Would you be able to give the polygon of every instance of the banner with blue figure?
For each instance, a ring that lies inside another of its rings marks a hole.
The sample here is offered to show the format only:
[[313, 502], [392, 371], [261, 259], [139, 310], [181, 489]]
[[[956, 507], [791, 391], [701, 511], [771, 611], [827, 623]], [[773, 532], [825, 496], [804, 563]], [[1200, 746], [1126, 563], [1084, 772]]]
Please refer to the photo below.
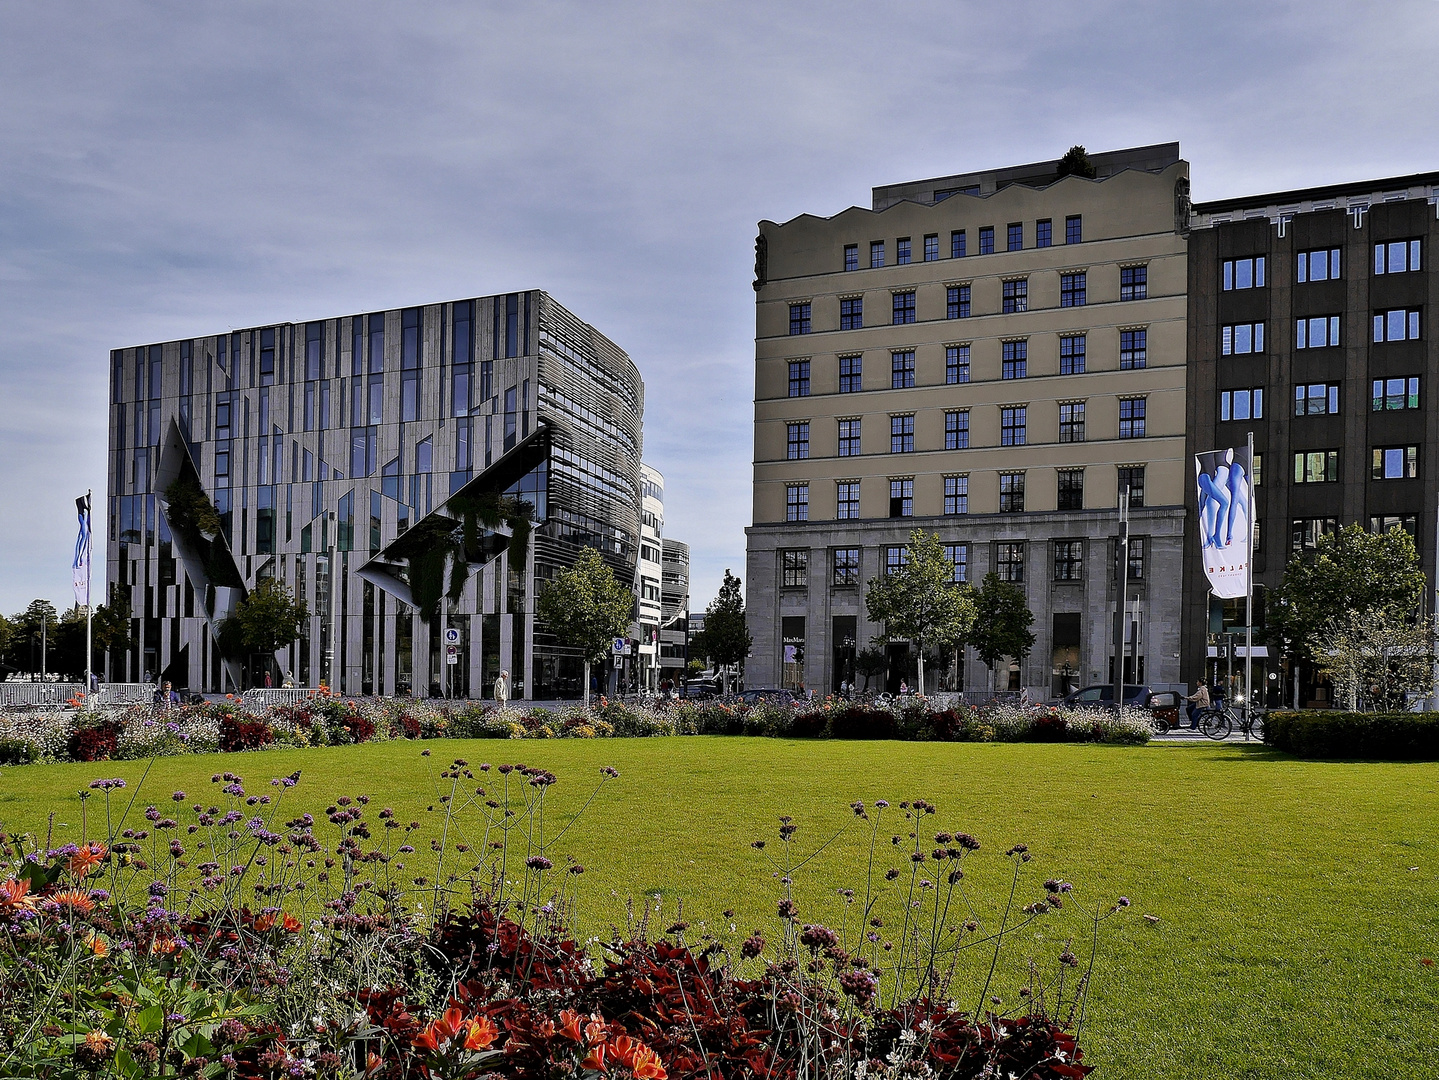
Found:
[[1214, 595], [1221, 598], [1245, 597], [1248, 592], [1253, 533], [1251, 456], [1248, 446], [1202, 453], [1195, 456], [1198, 494], [1198, 515], [1201, 557]]

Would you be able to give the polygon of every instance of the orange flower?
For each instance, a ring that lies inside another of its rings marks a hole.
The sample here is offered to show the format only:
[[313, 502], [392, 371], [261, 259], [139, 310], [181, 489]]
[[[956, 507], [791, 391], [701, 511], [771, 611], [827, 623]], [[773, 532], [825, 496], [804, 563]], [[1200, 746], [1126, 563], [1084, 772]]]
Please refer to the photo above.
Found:
[[591, 1044], [601, 1044], [605, 1041], [607, 1034], [607, 1028], [597, 1017], [586, 1024], [585, 1029], [586, 1041]]
[[87, 876], [90, 871], [100, 864], [108, 852], [107, 846], [97, 842], [93, 842], [79, 848], [70, 858], [67, 865], [70, 872], [80, 879]]
[[573, 1041], [579, 1043], [584, 1041], [581, 1026], [582, 1016], [575, 1011], [566, 1009], [561, 1012], [560, 1017], [562, 1024], [560, 1033]]
[[438, 1051], [447, 1046], [460, 1031], [465, 1022], [462, 1009], [451, 1007], [439, 1018], [430, 1022], [426, 1027], [414, 1040], [415, 1045], [427, 1050]]
[[292, 933], [298, 932], [302, 927], [302, 922], [294, 915], [286, 913], [281, 920], [281, 927], [285, 932]]
[[480, 1017], [469, 1020], [463, 1044], [466, 1050], [482, 1050], [489, 1047], [498, 1037], [498, 1030], [495, 1024], [487, 1017]]
[[92, 951], [95, 956], [100, 957], [106, 957], [109, 953], [109, 947], [104, 938], [96, 934], [92, 933], [86, 938], [86, 944]]
[[606, 1044], [601, 1042], [593, 1045], [590, 1049], [588, 1054], [581, 1064], [582, 1069], [605, 1072], [605, 1064]]
[[108, 1055], [113, 1045], [113, 1039], [103, 1031], [97, 1030], [91, 1030], [86, 1035], [84, 1041], [85, 1047], [100, 1058]]
[[657, 1054], [643, 1043], [628, 1036], [620, 1036], [609, 1043], [608, 1048], [612, 1057], [632, 1073], [639, 1080], [666, 1080], [667, 1074]]
[[88, 914], [95, 908], [95, 902], [86, 891], [75, 889], [68, 889], [45, 898], [59, 907], [68, 907], [72, 911], [83, 915]]
[[275, 913], [271, 912], [260, 915], [254, 920], [254, 929], [258, 932], [267, 932], [273, 929], [276, 924], [276, 917]]
[[157, 938], [151, 942], [150, 951], [153, 954], [169, 955], [177, 951], [178, 947], [178, 943], [174, 938], [165, 937], [163, 938]]
[[29, 879], [10, 879], [0, 884], [0, 910], [13, 907], [31, 909], [35, 907], [35, 898], [27, 895], [30, 887]]

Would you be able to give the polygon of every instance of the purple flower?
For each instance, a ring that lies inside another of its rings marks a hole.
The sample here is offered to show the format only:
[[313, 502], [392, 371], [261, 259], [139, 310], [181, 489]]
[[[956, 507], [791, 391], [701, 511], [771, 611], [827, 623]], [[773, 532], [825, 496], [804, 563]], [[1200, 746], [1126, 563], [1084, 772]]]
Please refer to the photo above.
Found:
[[554, 863], [542, 856], [537, 855], [529, 857], [526, 861], [526, 865], [531, 869], [542, 871], [552, 869]]

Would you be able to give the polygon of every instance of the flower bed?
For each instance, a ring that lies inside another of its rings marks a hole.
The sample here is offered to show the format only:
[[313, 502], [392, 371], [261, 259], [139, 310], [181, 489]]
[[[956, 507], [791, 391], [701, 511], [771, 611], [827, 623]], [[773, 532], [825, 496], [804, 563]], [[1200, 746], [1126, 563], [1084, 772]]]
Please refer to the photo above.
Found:
[[469, 738], [585, 738], [701, 735], [742, 735], [787, 738], [894, 739], [917, 741], [1060, 741], [1139, 744], [1151, 737], [1147, 716], [1139, 713], [1004, 706], [946, 708], [918, 695], [883, 709], [834, 697], [793, 707], [764, 701], [754, 705], [683, 701], [634, 706], [601, 698], [588, 709], [576, 704], [552, 710], [515, 703], [504, 708], [478, 702], [456, 703], [403, 699], [349, 699], [319, 696], [302, 704], [273, 706], [256, 715], [232, 700], [156, 711], [148, 707], [89, 712], [77, 709], [0, 713], [0, 764], [69, 760], [84, 761], [134, 759], [181, 753], [331, 745], [395, 739]]
[[[82, 842], [48, 850], [32, 836], [0, 836], [9, 865], [0, 874], [0, 1075], [56, 1079], [89, 1076], [440, 1080], [608, 1076], [620, 1080], [911, 1076], [1069, 1078], [1087, 1075], [1074, 1026], [1086, 1005], [1094, 947], [1010, 963], [1007, 941], [1037, 942], [1037, 920], [1060, 921], [1058, 936], [1088, 943], [1127, 900], [1082, 909], [1068, 881], [1041, 877], [1024, 844], [990, 856], [966, 833], [940, 830], [937, 807], [925, 801], [851, 805], [838, 829], [868, 836], [868, 849], [833, 896], [833, 914], [799, 910], [792, 885], [797, 874], [829, 874], [821, 857], [834, 837], [805, 846], [791, 817], [751, 845], [758, 872], [776, 885], [769, 927], [736, 933], [729, 910], [708, 931], [645, 901], [604, 944], [577, 941], [571, 920], [585, 868], [537, 838], [562, 836], [569, 826], [545, 825], [545, 795], [559, 778], [537, 767], [475, 765], [458, 758], [440, 773], [431, 821], [404, 823], [360, 793], [308, 814], [294, 805], [297, 774], [251, 791], [235, 773], [218, 774], [202, 796], [176, 792], [149, 804], [121, 780], [96, 779], [81, 796]], [[965, 868], [979, 858], [1002, 864], [996, 897], [980, 897], [965, 880]], [[973, 947], [984, 957], [971, 984], [955, 975], [955, 957]], [[1001, 966], [1021, 984], [1009, 1008], [992, 991]], [[585, 807], [620, 775], [607, 767]], [[454, 837], [494, 837], [478, 849]]]

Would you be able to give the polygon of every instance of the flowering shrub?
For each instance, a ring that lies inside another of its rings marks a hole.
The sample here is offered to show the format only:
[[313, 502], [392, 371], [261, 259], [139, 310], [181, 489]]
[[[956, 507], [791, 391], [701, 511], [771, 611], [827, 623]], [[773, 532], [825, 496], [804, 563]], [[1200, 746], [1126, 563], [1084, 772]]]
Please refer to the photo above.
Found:
[[76, 761], [89, 762], [112, 759], [116, 755], [121, 726], [118, 722], [112, 719], [103, 719], [98, 722], [76, 728], [69, 737], [66, 747], [69, 757]]
[[[576, 939], [572, 920], [585, 867], [553, 849], [571, 823], [546, 823], [546, 794], [559, 778], [540, 768], [455, 761], [437, 773], [430, 823], [404, 822], [360, 793], [311, 814], [291, 805], [298, 773], [253, 790], [233, 771], [214, 775], [210, 791], [148, 802], [119, 779], [95, 779], [81, 796], [81, 842], [50, 849], [29, 836], [0, 836], [8, 864], [0, 873], [0, 1075], [39, 1078], [197, 1076], [258, 1080], [298, 1077], [410, 1080], [607, 1076], [619, 1080], [743, 1077], [790, 1080], [812, 1077], [1073, 1078], [1088, 1074], [1073, 1026], [1086, 1003], [1094, 952], [1082, 961], [1067, 942], [1048, 963], [1027, 958], [1015, 1004], [1007, 1009], [993, 987], [1007, 941], [1037, 941], [1035, 922], [1077, 919], [1075, 939], [1090, 942], [1128, 900], [1081, 912], [1070, 883], [1054, 876], [1040, 883], [1024, 844], [993, 858], [1006, 865], [995, 906], [961, 883], [982, 845], [969, 834], [942, 830], [931, 802], [852, 804], [838, 833], [855, 828], [869, 837], [850, 887], [835, 891], [833, 918], [798, 907], [794, 878], [820, 872], [835, 835], [802, 847], [800, 825], [787, 816], [752, 846], [760, 873], [779, 887], [768, 928], [726, 936], [692, 930], [679, 912], [655, 935], [650, 903], [598, 950]], [[973, 948], [983, 956], [972, 984], [956, 974], [956, 958]], [[586, 807], [620, 774], [607, 767]]]
[[257, 749], [274, 742], [274, 733], [270, 726], [263, 721], [245, 718], [235, 715], [224, 716], [220, 723], [219, 748], [227, 752]]

